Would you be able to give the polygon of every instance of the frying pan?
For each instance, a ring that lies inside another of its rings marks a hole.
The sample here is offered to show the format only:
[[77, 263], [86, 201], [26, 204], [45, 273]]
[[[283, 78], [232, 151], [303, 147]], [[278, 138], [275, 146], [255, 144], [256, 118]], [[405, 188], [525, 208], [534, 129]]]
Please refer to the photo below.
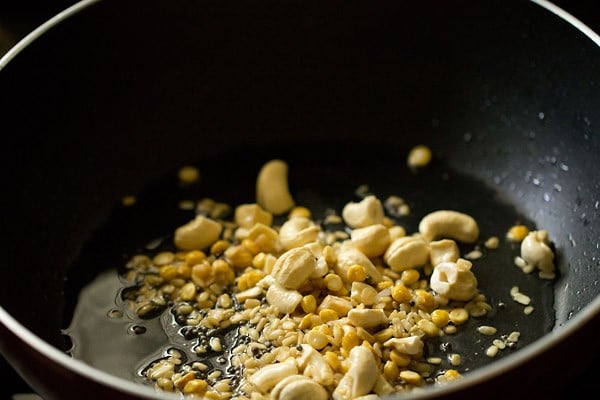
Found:
[[[402, 222], [413, 230], [418, 219], [433, 208], [457, 208], [476, 216], [485, 235], [501, 235], [515, 222], [548, 231], [557, 254], [558, 278], [553, 284], [524, 275], [511, 264], [514, 247], [488, 257], [492, 265], [480, 280], [496, 305], [515, 283], [533, 292], [539, 308], [528, 318], [510, 309], [494, 322], [518, 327], [525, 339], [522, 347], [497, 360], [476, 365], [459, 383], [406, 394], [402, 398], [525, 397], [533, 393], [550, 398], [565, 389], [565, 382], [589, 364], [598, 353], [600, 238], [599, 120], [600, 100], [600, 39], [592, 32], [556, 16], [562, 11], [543, 1], [364, 2], [310, 1], [231, 3], [211, 1], [89, 1], [80, 2], [44, 25], [0, 60], [0, 106], [5, 144], [0, 157], [5, 178], [2, 205], [4, 284], [0, 296], [0, 350], [6, 359], [43, 398], [174, 398], [65, 353], [71, 344], [61, 332], [68, 324], [80, 289], [92, 283], [99, 273], [122, 263], [122, 257], [190, 216], [155, 212], [184, 195], [215, 197], [234, 204], [253, 200], [253, 178], [261, 162], [278, 157], [290, 161], [290, 186], [300, 201], [313, 203], [316, 208], [343, 204], [362, 183], [381, 196], [398, 193], [410, 201], [412, 215]], [[204, 179], [196, 192], [179, 193], [169, 182], [178, 167], [189, 163], [200, 166]], [[431, 166], [415, 174], [406, 169], [406, 153], [416, 144], [427, 144], [435, 154]], [[119, 200], [126, 194], [139, 195], [139, 207], [128, 213], [119, 208]]]

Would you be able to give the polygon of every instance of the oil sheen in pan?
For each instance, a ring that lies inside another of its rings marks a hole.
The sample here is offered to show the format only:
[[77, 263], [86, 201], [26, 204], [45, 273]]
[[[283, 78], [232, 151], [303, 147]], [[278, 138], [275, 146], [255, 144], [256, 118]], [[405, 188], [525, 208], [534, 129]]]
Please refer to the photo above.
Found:
[[[324, 217], [329, 208], [339, 212], [348, 201], [357, 201], [356, 188], [366, 184], [370, 192], [383, 200], [392, 195], [400, 196], [410, 205], [411, 214], [394, 219], [410, 233], [417, 231], [418, 222], [426, 214], [437, 209], [453, 209], [470, 214], [477, 220], [480, 228], [480, 246], [484, 257], [474, 261], [473, 269], [479, 282], [479, 290], [484, 293], [493, 309], [487, 316], [471, 319], [459, 328], [458, 333], [427, 341], [425, 357], [439, 357], [442, 361], [437, 370], [455, 368], [464, 373], [514, 352], [549, 332], [554, 324], [554, 299], [553, 282], [541, 279], [534, 273], [525, 275], [512, 261], [519, 252], [519, 245], [505, 241], [505, 232], [516, 223], [526, 224], [530, 229], [544, 229], [519, 213], [517, 205], [503, 203], [497, 189], [451, 169], [442, 160], [434, 159], [430, 165], [415, 172], [406, 167], [406, 149], [381, 149], [367, 156], [358, 148], [337, 144], [338, 151], [347, 153], [348, 157], [333, 159], [316, 151], [310, 146], [286, 150], [255, 152], [250, 158], [247, 151], [229, 153], [226, 165], [220, 158], [202, 160], [197, 165], [201, 172], [200, 183], [190, 186], [179, 186], [175, 171], [138, 194], [136, 204], [130, 207], [116, 206], [106, 224], [98, 229], [72, 267], [66, 285], [67, 307], [64, 320], [67, 343], [65, 350], [74, 357], [102, 370], [124, 378], [143, 382], [142, 371], [152, 361], [166, 356], [172, 348], [182, 352], [184, 362], [201, 361], [209, 365], [208, 373], [217, 368], [227, 375], [236, 376], [228, 362], [228, 350], [241, 339], [234, 329], [221, 333], [224, 350], [222, 354], [212, 354], [200, 359], [191, 349], [197, 336], [186, 341], [168, 309], [155, 318], [142, 320], [122, 309], [121, 292], [123, 285], [117, 273], [131, 256], [147, 250], [146, 245], [170, 247], [174, 229], [192, 219], [195, 212], [178, 208], [180, 200], [210, 198], [233, 205], [254, 202], [256, 176], [261, 165], [273, 157], [288, 161], [290, 189], [297, 204], [309, 207], [315, 220]], [[520, 332], [517, 345], [501, 350], [493, 359], [484, 354], [493, 340], [508, 336], [512, 332]], [[512, 300], [510, 290], [515, 286], [531, 298], [534, 312], [528, 315], [523, 312], [524, 306]], [[500, 237], [500, 247], [489, 251], [481, 244], [491, 236]], [[482, 335], [476, 328], [482, 325], [497, 327], [497, 334], [490, 336]], [[460, 353], [460, 366], [452, 366], [448, 356]], [[464, 254], [474, 247], [463, 247], [460, 252]]]

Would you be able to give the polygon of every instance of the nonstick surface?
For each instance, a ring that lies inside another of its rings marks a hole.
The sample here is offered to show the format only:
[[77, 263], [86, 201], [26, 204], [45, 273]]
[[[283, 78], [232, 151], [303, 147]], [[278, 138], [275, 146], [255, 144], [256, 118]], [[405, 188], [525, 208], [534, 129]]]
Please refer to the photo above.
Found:
[[[240, 164], [281, 149], [306, 170], [328, 175], [338, 190], [324, 193], [338, 201], [357, 186], [339, 171], [364, 172], [373, 191], [399, 193], [412, 202], [415, 217], [441, 200], [418, 190], [418, 183], [436, 180], [427, 191], [445, 187], [444, 199], [458, 206], [472, 205], [488, 232], [513, 216], [548, 230], [559, 255], [559, 278], [554, 289], [555, 327], [560, 327], [592, 301], [600, 291], [598, 271], [600, 181], [598, 177], [600, 55], [597, 47], [571, 26], [526, 1], [458, 1], [451, 4], [388, 2], [372, 5], [349, 2], [299, 2], [226, 5], [218, 2], [179, 1], [176, 6], [159, 1], [102, 1], [60, 24], [22, 51], [0, 73], [2, 128], [13, 142], [1, 148], [1, 166], [6, 175], [2, 222], [8, 235], [5, 264], [21, 266], [5, 270], [10, 283], [0, 294], [1, 306], [39, 336], [62, 349], [64, 345], [60, 330], [69, 314], [63, 295], [65, 276], [93, 274], [75, 266], [123, 194], [142, 192], [180, 165], [216, 159], [229, 182], [239, 173], [232, 155], [242, 149], [250, 153]], [[418, 143], [428, 144], [437, 156], [430, 176], [404, 176], [389, 166], [397, 162], [403, 170], [406, 150]], [[292, 169], [292, 184], [306, 188], [302, 168]], [[305, 152], [321, 140], [332, 151]], [[485, 201], [500, 205], [502, 218], [485, 207]], [[454, 192], [450, 184], [453, 178], [470, 192]], [[448, 171], [451, 180], [443, 181], [434, 172]], [[27, 287], [31, 301], [23, 301], [23, 284]], [[384, 170], [373, 179], [368, 171]], [[253, 176], [255, 170], [248, 166], [243, 172]], [[541, 325], [552, 324], [542, 317]]]
[[[204, 359], [192, 353], [193, 340], [185, 341], [178, 332], [170, 327], [173, 322], [170, 308], [152, 320], [143, 320], [127, 312], [120, 299], [122, 289], [129, 285], [118, 281], [117, 273], [134, 254], [155, 254], [164, 250], [173, 250], [172, 235], [174, 229], [192, 219], [195, 211], [179, 210], [178, 203], [183, 200], [209, 198], [235, 205], [254, 202], [256, 177], [262, 164], [274, 157], [285, 159], [289, 164], [291, 189], [298, 204], [310, 206], [316, 220], [323, 220], [329, 208], [340, 214], [346, 202], [361, 200], [354, 192], [360, 185], [368, 185], [369, 191], [383, 200], [392, 195], [401, 195], [411, 207], [411, 215], [395, 219], [410, 233], [417, 232], [420, 219], [429, 212], [441, 209], [452, 209], [468, 213], [479, 222], [481, 236], [477, 245], [485, 253], [481, 259], [474, 261], [473, 270], [479, 280], [479, 287], [493, 308], [487, 317], [473, 319], [459, 330], [459, 334], [428, 341], [426, 357], [439, 357], [444, 360], [439, 369], [453, 368], [447, 357], [454, 352], [462, 355], [461, 371], [469, 371], [493, 361], [484, 354], [493, 340], [516, 331], [521, 334], [517, 347], [501, 352], [496, 359], [510, 354], [548, 333], [554, 325], [554, 282], [540, 279], [536, 273], [527, 275], [514, 265], [513, 260], [520, 252], [520, 246], [504, 239], [504, 235], [513, 224], [521, 223], [536, 229], [536, 223], [519, 214], [515, 207], [502, 201], [494, 190], [486, 187], [479, 181], [451, 169], [441, 159], [437, 159], [425, 169], [414, 172], [406, 164], [407, 149], [400, 147], [377, 147], [365, 154], [364, 145], [320, 141], [307, 144], [296, 143], [292, 148], [277, 147], [229, 152], [227, 159], [207, 159], [197, 163], [203, 177], [197, 186], [180, 187], [175, 171], [136, 195], [136, 205], [129, 207], [117, 206], [107, 222], [91, 239], [67, 276], [67, 304], [76, 305], [80, 289], [101, 271], [113, 270], [92, 281], [81, 295], [74, 320], [65, 320], [67, 338], [71, 340], [71, 354], [97, 367], [126, 378], [143, 381], [138, 375], [151, 361], [162, 357], [170, 347], [174, 347], [187, 354], [187, 362]], [[523, 313], [524, 306], [511, 300], [510, 290], [514, 285], [529, 296], [536, 311], [530, 315]], [[476, 331], [479, 325], [493, 325], [499, 330], [497, 335], [487, 338]], [[498, 250], [486, 250], [482, 243], [492, 235], [502, 239]], [[119, 305], [126, 316], [116, 321], [106, 315]], [[465, 254], [474, 249], [476, 245], [462, 245], [461, 253]], [[141, 327], [145, 333], [132, 337], [132, 331]], [[156, 243], [158, 239], [162, 246], [149, 250], [146, 246]], [[228, 173], [223, 176], [223, 162], [230, 165]], [[110, 342], [103, 341], [104, 337], [112, 337]]]

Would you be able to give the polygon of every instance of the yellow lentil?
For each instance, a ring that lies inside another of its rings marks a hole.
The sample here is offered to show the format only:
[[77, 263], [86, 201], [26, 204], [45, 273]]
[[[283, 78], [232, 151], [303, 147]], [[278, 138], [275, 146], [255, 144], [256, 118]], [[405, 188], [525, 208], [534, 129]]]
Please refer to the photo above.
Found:
[[449, 313], [445, 310], [441, 309], [437, 309], [432, 311], [431, 316], [432, 321], [436, 326], [440, 328], [444, 328], [449, 322], [450, 321], [450, 317]]
[[338, 292], [336, 291], [340, 291], [343, 287], [343, 283], [342, 280], [339, 275], [335, 274], [329, 274], [325, 276], [323, 280], [328, 290]]
[[513, 225], [508, 231], [506, 235], [506, 239], [516, 242], [520, 242], [528, 235], [529, 231], [528, 227], [524, 225]]
[[407, 286], [409, 286], [415, 283], [419, 280], [420, 276], [419, 272], [415, 269], [408, 269], [403, 271], [402, 270], [401, 277], [402, 283]]
[[206, 257], [205, 253], [199, 250], [193, 250], [185, 254], [185, 263], [190, 267], [200, 263], [206, 259]]
[[230, 245], [229, 241], [223, 240], [219, 240], [212, 244], [210, 248], [210, 254], [215, 255], [219, 255], [223, 253]]
[[391, 290], [391, 295], [394, 300], [399, 303], [407, 303], [411, 301], [412, 299], [412, 294], [411, 294], [409, 289], [407, 288], [402, 284], [398, 284], [398, 285], [393, 286]]
[[367, 277], [367, 273], [365, 267], [361, 265], [357, 264], [350, 266], [347, 272], [347, 277], [348, 281], [353, 282], [363, 282]]
[[423, 384], [423, 380], [420, 374], [416, 372], [409, 370], [400, 371], [399, 378], [410, 384], [417, 385]]
[[469, 314], [466, 309], [462, 308], [455, 308], [451, 310], [449, 314], [450, 320], [453, 324], [458, 325], [464, 324], [469, 318]]

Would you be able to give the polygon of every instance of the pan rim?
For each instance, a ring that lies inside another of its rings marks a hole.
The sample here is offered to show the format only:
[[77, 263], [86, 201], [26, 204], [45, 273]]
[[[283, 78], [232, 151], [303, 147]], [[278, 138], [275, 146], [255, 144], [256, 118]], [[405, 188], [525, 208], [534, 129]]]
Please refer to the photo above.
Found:
[[[447, 386], [430, 386], [420, 391], [402, 395], [407, 399], [430, 399], [445, 396], [484, 383], [509, 371], [544, 353], [571, 336], [600, 314], [600, 296], [596, 296], [594, 300], [583, 308], [571, 319], [517, 352], [468, 373], [459, 381]], [[76, 374], [120, 392], [139, 398], [156, 399], [180, 399], [180, 396], [165, 392], [158, 392], [152, 388], [110, 374], [71, 357], [42, 339], [19, 322], [0, 305], [0, 324], [31, 348], [57, 364]], [[48, 31], [58, 24], [102, 0], [81, 0], [47, 20], [22, 39], [0, 58], [0, 71], [23, 50]], [[529, 1], [550, 12], [571, 25], [600, 47], [600, 36], [585, 24], [568, 12], [548, 0], [529, 0]]]

